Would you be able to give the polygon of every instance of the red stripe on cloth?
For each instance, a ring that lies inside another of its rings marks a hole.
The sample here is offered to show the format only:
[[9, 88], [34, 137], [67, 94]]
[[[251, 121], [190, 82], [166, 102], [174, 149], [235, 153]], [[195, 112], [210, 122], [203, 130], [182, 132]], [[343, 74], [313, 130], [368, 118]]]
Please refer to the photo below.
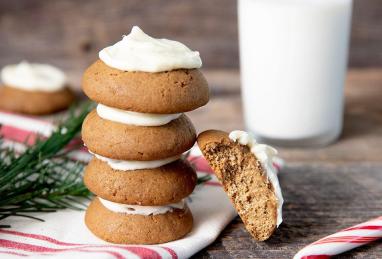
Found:
[[25, 144], [31, 145], [35, 142], [37, 138], [37, 134], [29, 131], [14, 127], [13, 126], [3, 125], [0, 129], [0, 135], [1, 135], [6, 139], [22, 143], [27, 143]]
[[0, 233], [12, 234], [13, 235], [25, 237], [49, 242], [56, 245], [67, 246], [77, 246], [95, 248], [117, 248], [132, 252], [144, 258], [161, 258], [160, 254], [156, 252], [156, 251], [149, 248], [143, 247], [124, 246], [118, 245], [97, 245], [87, 244], [71, 243], [63, 242], [53, 238], [43, 235], [33, 234], [16, 231], [0, 229]]
[[10, 234], [13, 235], [18, 236], [27, 237], [40, 240], [46, 241], [53, 244], [57, 245], [66, 246], [74, 246], [79, 245], [81, 244], [68, 243], [59, 241], [53, 238], [47, 236], [34, 234], [26, 233], [10, 230], [0, 229], [0, 233]]
[[21, 256], [27, 256], [27, 254], [20, 253], [9, 251], [0, 251], [0, 254], [7, 254]]
[[25, 233], [16, 231], [0, 229], [0, 233], [12, 234], [13, 235], [25, 237], [49, 242], [53, 244], [64, 246], [70, 246], [81, 245], [79, 244], [62, 242], [53, 238], [47, 236], [35, 234]]
[[2, 239], [0, 239], [0, 246], [5, 248], [12, 249], [21, 250], [30, 252], [47, 253], [55, 253], [71, 251], [87, 252], [94, 253], [106, 253], [114, 256], [115, 258], [120, 259], [124, 259], [125, 257], [121, 254], [117, 252], [113, 251], [105, 250], [92, 250], [80, 248], [61, 248], [59, 249], [55, 248], [51, 248], [40, 246], [34, 245], [18, 242]]
[[162, 258], [160, 254], [153, 250], [148, 248], [142, 247], [126, 247], [128, 250], [140, 256], [141, 258], [146, 259], [160, 259]]
[[382, 230], [382, 226], [378, 226], [370, 225], [372, 226], [364, 225], [366, 226], [352, 227], [342, 230], [343, 231], [360, 230]]
[[[44, 139], [46, 138], [42, 136], [37, 133], [30, 131], [6, 125], [2, 125], [0, 128], [0, 135], [5, 139], [25, 144], [29, 145], [33, 145], [40, 136], [43, 140]], [[83, 141], [79, 138], [75, 138], [67, 145], [66, 149], [71, 149], [76, 148], [77, 151], [86, 152], [88, 152], [87, 148], [83, 146]]]
[[172, 259], [178, 259], [178, 257], [175, 251], [170, 248], [166, 247], [162, 247], [162, 246], [160, 247], [168, 251], [169, 253], [172, 257]]

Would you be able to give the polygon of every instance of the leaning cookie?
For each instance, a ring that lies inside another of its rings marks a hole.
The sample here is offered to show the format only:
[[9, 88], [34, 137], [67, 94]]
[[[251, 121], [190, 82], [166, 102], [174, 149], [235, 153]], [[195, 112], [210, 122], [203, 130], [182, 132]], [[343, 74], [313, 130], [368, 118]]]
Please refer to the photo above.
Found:
[[[191, 194], [196, 185], [197, 179], [196, 172], [187, 161], [179, 159], [171, 163], [155, 168], [148, 169], [130, 170], [127, 171], [114, 169], [109, 164], [94, 157], [86, 168], [84, 176], [84, 182], [90, 191], [98, 196], [110, 201], [126, 204], [145, 205], [145, 206], [162, 205], [176, 203]], [[130, 163], [125, 161], [124, 163]]]
[[243, 221], [247, 229], [254, 238], [261, 241], [268, 239], [277, 227], [282, 221], [282, 206], [283, 200], [275, 169], [272, 163], [276, 151], [267, 145], [257, 144], [253, 137], [247, 133], [242, 131], [234, 131], [229, 134], [222, 131], [210, 130], [202, 133], [198, 136], [197, 142], [203, 154], [213, 169]]
[[35, 115], [42, 115], [54, 113], [68, 108], [75, 100], [75, 94], [67, 87], [66, 78], [63, 72], [52, 66], [43, 64], [32, 64], [23, 62], [15, 65], [10, 65], [3, 68], [1, 72], [1, 79], [3, 84], [0, 88], [0, 109], [20, 113]]
[[85, 215], [85, 223], [90, 230], [98, 237], [109, 242], [121, 244], [156, 244], [163, 243], [179, 239], [191, 231], [193, 223], [192, 215], [186, 204], [182, 203], [159, 207], [127, 206], [124, 207], [117, 204], [102, 200], [97, 197], [90, 203]]

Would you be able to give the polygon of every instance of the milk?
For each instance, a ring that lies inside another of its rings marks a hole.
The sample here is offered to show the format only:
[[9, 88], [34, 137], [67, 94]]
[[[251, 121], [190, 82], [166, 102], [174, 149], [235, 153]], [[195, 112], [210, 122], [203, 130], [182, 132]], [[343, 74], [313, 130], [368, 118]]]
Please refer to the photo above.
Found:
[[274, 144], [303, 146], [325, 145], [336, 139], [341, 134], [343, 118], [343, 89], [347, 63], [352, 4], [352, 0], [238, 0], [238, 8], [242, 95], [246, 127], [254, 133], [256, 137]]

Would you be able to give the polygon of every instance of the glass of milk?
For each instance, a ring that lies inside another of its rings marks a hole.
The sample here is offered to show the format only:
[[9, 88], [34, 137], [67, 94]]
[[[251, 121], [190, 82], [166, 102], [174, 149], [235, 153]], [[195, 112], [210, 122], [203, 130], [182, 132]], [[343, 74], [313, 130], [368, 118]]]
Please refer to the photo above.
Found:
[[352, 7], [352, 0], [238, 0], [238, 9], [242, 94], [244, 111], [244, 117], [247, 129], [262, 141], [278, 145], [297, 146], [318, 146], [325, 145], [336, 140], [342, 131], [344, 98], [343, 89], [346, 72]]

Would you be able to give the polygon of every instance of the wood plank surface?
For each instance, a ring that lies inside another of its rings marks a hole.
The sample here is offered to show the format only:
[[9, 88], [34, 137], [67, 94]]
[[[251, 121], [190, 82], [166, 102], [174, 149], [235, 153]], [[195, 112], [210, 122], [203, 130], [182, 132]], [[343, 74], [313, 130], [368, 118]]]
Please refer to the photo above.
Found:
[[[240, 218], [236, 218], [223, 232], [216, 242], [193, 257], [195, 258], [266, 258], [271, 259], [290, 258], [306, 245], [334, 232], [381, 215], [382, 201], [381, 197], [382, 189], [382, 164], [356, 163], [350, 163], [342, 165], [333, 165], [329, 164], [313, 165], [309, 163], [290, 163], [280, 174], [280, 182], [285, 200], [283, 211], [284, 221], [280, 227], [268, 241], [264, 242], [254, 241], [245, 230]], [[336, 258], [382, 258], [382, 241], [378, 241], [369, 245], [356, 249], [350, 253], [344, 254]]]

